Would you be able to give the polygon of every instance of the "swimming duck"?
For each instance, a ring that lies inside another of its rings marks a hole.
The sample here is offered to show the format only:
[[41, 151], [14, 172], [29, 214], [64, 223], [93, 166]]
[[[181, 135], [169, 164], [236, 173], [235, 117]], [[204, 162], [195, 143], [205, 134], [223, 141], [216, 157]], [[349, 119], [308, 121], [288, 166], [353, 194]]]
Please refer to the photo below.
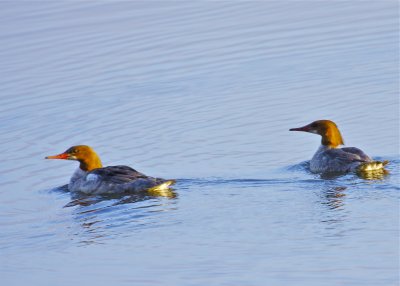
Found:
[[79, 167], [72, 176], [69, 183], [68, 188], [71, 192], [77, 192], [89, 195], [112, 194], [139, 192], [155, 189], [166, 189], [176, 181], [157, 178], [147, 176], [127, 166], [122, 165], [103, 167], [100, 158], [90, 146], [81, 145], [71, 147], [63, 153], [57, 155], [44, 157], [47, 159], [54, 159], [75, 160], [80, 162]]
[[382, 170], [389, 161], [384, 161], [382, 162], [373, 160], [361, 150], [355, 147], [339, 147], [345, 143], [337, 126], [333, 121], [327, 120], [318, 120], [299, 128], [293, 128], [288, 131], [300, 131], [312, 133], [320, 135], [322, 138], [321, 145], [310, 161], [310, 171], [317, 173], [322, 173], [333, 172], [337, 173], [356, 172], [364, 172]]

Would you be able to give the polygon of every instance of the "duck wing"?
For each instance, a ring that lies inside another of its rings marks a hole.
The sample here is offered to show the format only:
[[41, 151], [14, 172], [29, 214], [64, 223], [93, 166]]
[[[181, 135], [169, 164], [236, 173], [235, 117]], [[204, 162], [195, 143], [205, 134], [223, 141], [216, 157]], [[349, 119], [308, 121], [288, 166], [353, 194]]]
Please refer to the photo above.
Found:
[[104, 183], [119, 184], [129, 183], [130, 182], [139, 179], [144, 179], [149, 177], [143, 174], [128, 166], [119, 165], [117, 166], [111, 166], [95, 169], [90, 172], [86, 175], [86, 180], [90, 181], [92, 178], [96, 180], [99, 176]]
[[363, 157], [358, 154], [346, 151], [342, 149], [330, 149], [325, 151], [323, 155], [325, 164], [330, 167], [327, 171], [347, 172], [352, 170], [359, 165], [364, 162], [368, 162], [365, 157]]
[[345, 147], [340, 149], [344, 151], [347, 153], [353, 154], [358, 156], [361, 160], [367, 161], [371, 161], [372, 159], [361, 150], [355, 147]]

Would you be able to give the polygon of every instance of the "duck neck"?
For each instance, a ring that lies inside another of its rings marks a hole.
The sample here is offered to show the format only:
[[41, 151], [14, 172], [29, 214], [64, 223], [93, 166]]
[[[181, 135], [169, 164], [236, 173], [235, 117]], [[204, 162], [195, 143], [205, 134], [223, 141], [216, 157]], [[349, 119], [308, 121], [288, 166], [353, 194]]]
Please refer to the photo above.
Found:
[[93, 154], [90, 155], [92, 156], [82, 159], [79, 160], [80, 164], [80, 169], [86, 172], [88, 172], [98, 168], [102, 168], [102, 164], [100, 159], [95, 153]]
[[321, 135], [322, 137], [322, 139], [321, 144], [327, 148], [329, 149], [333, 149], [337, 148], [341, 145], [344, 145], [344, 142], [340, 132], [336, 127], [330, 127], [332, 128], [328, 128], [325, 133]]

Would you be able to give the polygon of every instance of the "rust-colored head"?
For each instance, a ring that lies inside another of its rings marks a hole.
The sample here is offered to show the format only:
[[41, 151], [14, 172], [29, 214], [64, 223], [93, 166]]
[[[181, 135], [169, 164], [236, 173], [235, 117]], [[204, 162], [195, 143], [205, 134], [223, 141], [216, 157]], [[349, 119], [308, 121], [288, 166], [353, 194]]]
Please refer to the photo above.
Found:
[[80, 162], [80, 168], [85, 171], [90, 171], [97, 168], [101, 168], [102, 166], [101, 160], [94, 150], [90, 146], [84, 145], [77, 145], [70, 148], [63, 153], [58, 155], [50, 156], [45, 157], [45, 159], [59, 159], [72, 160], [76, 160]]
[[298, 128], [293, 128], [288, 131], [300, 131], [318, 134], [322, 136], [322, 144], [331, 148], [335, 148], [340, 145], [344, 145], [344, 142], [340, 132], [337, 126], [333, 121], [327, 120], [319, 120], [311, 123], [305, 126]]

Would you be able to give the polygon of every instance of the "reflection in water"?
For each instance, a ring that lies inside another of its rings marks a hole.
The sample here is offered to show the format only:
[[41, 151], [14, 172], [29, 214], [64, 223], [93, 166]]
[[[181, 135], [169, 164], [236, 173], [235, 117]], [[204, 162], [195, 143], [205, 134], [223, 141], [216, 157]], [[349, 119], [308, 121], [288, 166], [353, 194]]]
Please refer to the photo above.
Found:
[[325, 173], [319, 174], [320, 178], [324, 180], [335, 180], [343, 176], [347, 175], [347, 173], [331, 172], [327, 173]]
[[344, 197], [347, 195], [343, 192], [348, 188], [346, 187], [332, 187], [323, 192], [323, 194], [326, 200], [324, 203], [325, 204], [331, 209], [336, 209], [340, 208], [344, 206]]
[[147, 192], [131, 194], [126, 194], [128, 195], [121, 196], [121, 194], [115, 195], [110, 194], [106, 195], [98, 196], [90, 196], [78, 193], [70, 195], [74, 199], [63, 207], [70, 207], [78, 205], [83, 206], [87, 206], [98, 203], [102, 201], [111, 200], [118, 200], [114, 205], [138, 202], [158, 197], [162, 198], [163, 197], [173, 199], [177, 197], [176, 192], [172, 189], [161, 190], [163, 191], [155, 190], [151, 190]]
[[[309, 161], [289, 167], [288, 170], [299, 173], [299, 178], [307, 174], [314, 176], [313, 182], [303, 180], [305, 188], [313, 188], [318, 199], [316, 201], [319, 214], [319, 222], [322, 223], [323, 237], [341, 237], [351, 230], [346, 227], [349, 221], [351, 208], [346, 208], [346, 200], [349, 194], [353, 194], [359, 190], [361, 186], [365, 187], [365, 183], [369, 186], [377, 186], [374, 181], [384, 180], [389, 176], [389, 171], [384, 169], [359, 173], [334, 173], [314, 174], [309, 171]], [[396, 160], [392, 160], [392, 165], [398, 164]], [[297, 181], [298, 186], [301, 181]], [[318, 205], [323, 206], [323, 208], [318, 207]], [[391, 168], [392, 173], [394, 172]]]
[[368, 171], [358, 172], [357, 175], [361, 178], [367, 180], [383, 180], [389, 173], [390, 172], [385, 169], [382, 169], [373, 171]]
[[327, 238], [336, 238], [343, 237], [347, 231], [345, 227], [348, 216], [347, 212], [345, 210], [345, 204], [347, 187], [341, 186], [326, 186], [328, 187], [318, 190], [320, 197], [319, 203], [325, 207], [321, 208], [317, 208], [320, 210], [319, 217], [320, 215], [319, 221], [321, 224], [321, 233], [322, 237]]
[[142, 229], [146, 227], [153, 227], [162, 224], [162, 220], [157, 215], [176, 209], [176, 200], [178, 196], [172, 188], [159, 193], [157, 192], [121, 195], [93, 196], [74, 195], [73, 200], [63, 207], [68, 208], [77, 207], [72, 211], [73, 219], [79, 227], [75, 229], [72, 235], [74, 240], [84, 244], [102, 243], [105, 239], [121, 235], [129, 235], [130, 230]]

